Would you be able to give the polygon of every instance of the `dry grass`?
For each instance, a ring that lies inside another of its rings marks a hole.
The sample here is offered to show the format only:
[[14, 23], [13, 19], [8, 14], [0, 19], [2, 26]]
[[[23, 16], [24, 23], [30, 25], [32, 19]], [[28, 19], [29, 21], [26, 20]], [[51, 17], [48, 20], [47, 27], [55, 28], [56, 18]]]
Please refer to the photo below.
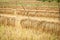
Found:
[[[5, 2], [5, 3], [0, 3], [1, 5], [0, 5], [0, 8], [3, 8], [3, 5], [4, 5], [4, 8], [13, 8], [9, 10], [6, 10], [6, 9], [0, 9], [0, 14], [2, 14], [3, 16], [1, 17], [1, 15], [0, 15], [0, 40], [60, 40], [60, 24], [57, 23], [54, 23], [54, 22], [48, 22], [47, 21], [45, 22], [45, 21], [37, 21], [37, 20], [23, 20], [20, 22], [20, 20], [18, 21], [18, 23], [15, 22], [16, 20], [14, 17], [12, 18], [12, 17], [6, 17], [3, 14], [6, 14], [7, 15], [7, 14], [15, 14], [15, 13], [19, 15], [27, 15], [28, 16], [28, 15], [33, 17], [33, 16], [36, 16], [36, 17], [38, 16], [41, 17], [41, 16], [44, 16], [44, 17], [47, 16], [47, 17], [51, 17], [52, 18], [52, 17], [57, 17], [58, 18], [59, 17], [59, 14], [58, 11], [59, 11], [58, 5], [57, 5], [58, 3], [54, 2], [49, 3], [49, 2], [22, 2], [23, 4], [21, 4], [19, 3], [16, 5], [16, 3], [15, 2], [13, 3], [13, 2], [10, 3], [10, 2], [8, 3], [8, 2]], [[25, 10], [18, 10], [21, 9], [21, 5], [23, 5], [25, 8], [31, 11], [33, 9], [33, 12], [29, 12], [29, 14], [27, 15], [27, 13], [28, 11]], [[36, 12], [36, 14], [35, 14], [35, 10], [40, 10], [40, 12]], [[45, 10], [45, 12], [43, 11], [41, 12], [41, 10]], [[49, 12], [49, 11], [53, 11], [53, 12]], [[16, 17], [17, 19], [18, 20], [18, 17]], [[32, 13], [34, 13], [33, 15]], [[11, 4], [13, 4], [11, 5]], [[18, 9], [16, 10], [16, 9]], [[12, 11], [12, 10], [14, 10]], [[46, 14], [45, 13], [46, 12]], [[48, 14], [48, 13], [50, 13]], [[51, 21], [53, 21], [51, 20]], [[52, 4], [52, 5], [51, 5]], [[33, 5], [33, 6], [32, 6]], [[48, 6], [47, 5], [48, 5]], [[26, 12], [25, 12], [26, 11]], [[52, 13], [52, 14], [51, 14]], [[57, 13], [58, 13], [58, 14]], [[17, 15], [16, 15], [17, 16]], [[23, 17], [23, 16], [22, 16]], [[17, 25], [17, 26], [16, 26]], [[18, 25], [19, 25], [19, 26]]]
[[29, 29], [25, 29], [18, 27], [6, 26], [0, 26], [0, 40], [60, 40], [58, 35], [57, 37], [54, 33], [52, 34], [48, 33], [39, 31]]
[[[0, 40], [60, 40], [59, 37], [60, 39], [60, 25], [56, 23], [52, 22], [39, 21], [30, 19], [31, 20], [26, 19], [22, 19], [19, 25], [21, 26], [15, 26], [14, 25], [15, 22], [13, 21], [16, 19], [12, 18], [3, 16], [1, 17], [0, 18], [0, 23], [2, 23], [2, 25], [0, 27]], [[6, 23], [7, 20], [7, 25]], [[17, 25], [17, 23], [15, 24]]]

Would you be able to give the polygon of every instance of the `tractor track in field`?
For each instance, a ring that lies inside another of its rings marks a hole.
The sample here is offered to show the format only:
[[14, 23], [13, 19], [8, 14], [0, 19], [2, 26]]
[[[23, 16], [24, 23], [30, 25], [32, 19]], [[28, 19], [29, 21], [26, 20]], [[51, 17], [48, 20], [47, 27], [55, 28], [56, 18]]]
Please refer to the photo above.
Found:
[[59, 9], [58, 8], [54, 10], [48, 9], [41, 9], [37, 10], [25, 9], [19, 9], [7, 8], [0, 8], [0, 14], [6, 14], [19, 15], [25, 16], [38, 17], [44, 17], [48, 18], [46, 17], [53, 18], [60, 18], [59, 11]]
[[53, 18], [55, 19], [51, 18], [41, 17], [34, 17], [28, 16], [16, 15], [12, 15], [4, 14], [0, 14], [1, 17], [6, 17], [11, 18], [9, 17], [14, 18], [16, 18], [16, 20], [27, 19], [31, 19], [41, 21], [52, 22], [59, 23], [60, 24], [59, 21], [60, 23], [60, 20], [57, 18]]

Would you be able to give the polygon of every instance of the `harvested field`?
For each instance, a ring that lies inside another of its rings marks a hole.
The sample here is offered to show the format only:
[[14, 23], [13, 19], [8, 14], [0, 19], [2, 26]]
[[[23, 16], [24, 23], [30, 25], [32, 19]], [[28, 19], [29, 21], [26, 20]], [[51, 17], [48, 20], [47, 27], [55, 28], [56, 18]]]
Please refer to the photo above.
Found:
[[49, 2], [51, 3], [47, 2], [40, 2], [42, 1], [38, 2], [40, 1], [35, 2], [37, 1], [30, 2], [26, 1], [28, 2], [24, 1], [26, 2], [16, 2], [18, 3], [14, 2], [9, 3], [11, 2], [0, 2], [0, 40], [60, 40], [60, 11], [58, 10], [60, 10], [58, 6], [59, 3], [55, 2]]

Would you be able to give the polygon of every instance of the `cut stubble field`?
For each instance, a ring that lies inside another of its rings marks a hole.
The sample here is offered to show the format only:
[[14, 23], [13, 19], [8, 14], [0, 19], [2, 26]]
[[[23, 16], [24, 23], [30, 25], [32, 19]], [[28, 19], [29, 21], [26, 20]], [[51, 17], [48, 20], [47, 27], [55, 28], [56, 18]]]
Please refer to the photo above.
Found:
[[[0, 40], [60, 40], [60, 21], [59, 17], [60, 19], [59, 12], [58, 3], [54, 2], [55, 3], [51, 2], [52, 3], [46, 2], [42, 2], [44, 3], [40, 2], [22, 2], [23, 4], [19, 4], [18, 2], [16, 6], [16, 3], [15, 3], [11, 5], [11, 4], [10, 2], [9, 6], [7, 2], [3, 3], [1, 2], [0, 4], [3, 4], [1, 5], [0, 6]], [[24, 8], [21, 6], [22, 5], [24, 6]], [[20, 10], [21, 9], [23, 10]]]

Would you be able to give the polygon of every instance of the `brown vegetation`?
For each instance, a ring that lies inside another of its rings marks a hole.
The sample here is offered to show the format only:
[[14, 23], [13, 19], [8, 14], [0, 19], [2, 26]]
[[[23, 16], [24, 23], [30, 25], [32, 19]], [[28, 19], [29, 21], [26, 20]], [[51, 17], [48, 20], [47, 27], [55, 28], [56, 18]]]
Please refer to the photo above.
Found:
[[[29, 5], [32, 4], [40, 4], [40, 3], [43, 5], [37, 6], [24, 6], [24, 9], [23, 6], [19, 5], [21, 6], [12, 5], [15, 3], [12, 3], [8, 5], [7, 6], [8, 3], [6, 3], [6, 4], [7, 5], [5, 5], [0, 6], [0, 40], [60, 40], [60, 23], [59, 19], [60, 17], [59, 10], [58, 6], [54, 5], [54, 3], [51, 3], [51, 4], [47, 2], [42, 3], [42, 2], [21, 2], [24, 4], [28, 4], [29, 3]], [[43, 19], [45, 18], [47, 20], [37, 20], [41, 18]], [[29, 17], [33, 17], [31, 18], [29, 20]], [[5, 4], [5, 3], [1, 3], [0, 4]], [[36, 16], [37, 19], [35, 19]], [[47, 19], [48, 16], [49, 19]], [[54, 21], [51, 20], [52, 18], [53, 20]], [[51, 21], [46, 21], [49, 20]], [[43, 16], [44, 18], [42, 18]], [[56, 21], [58, 22], [55, 22]]]

